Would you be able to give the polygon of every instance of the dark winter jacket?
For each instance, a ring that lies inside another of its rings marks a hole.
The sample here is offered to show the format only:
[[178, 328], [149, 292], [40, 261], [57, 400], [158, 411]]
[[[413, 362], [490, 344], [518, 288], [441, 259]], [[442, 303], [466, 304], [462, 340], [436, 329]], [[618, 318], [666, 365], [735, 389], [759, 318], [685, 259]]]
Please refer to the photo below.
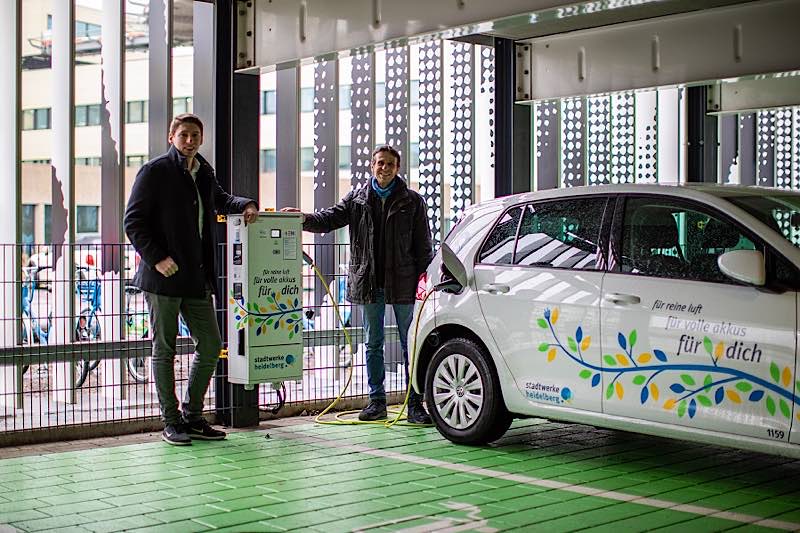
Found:
[[[220, 186], [210, 165], [200, 155], [195, 156], [201, 165], [195, 181], [203, 204], [203, 232], [201, 240], [198, 230], [198, 204], [195, 183], [185, 165], [185, 157], [173, 146], [169, 151], [142, 166], [135, 179], [124, 217], [124, 229], [130, 241], [142, 258], [132, 284], [145, 291], [168, 296], [203, 297], [209, 284], [215, 287], [215, 251], [217, 247], [214, 229], [217, 214], [241, 213], [252, 200], [227, 194]], [[178, 267], [177, 273], [167, 278], [155, 269], [155, 265], [170, 255]]]
[[[397, 182], [391, 196], [386, 200], [385, 224], [383, 228], [384, 260], [384, 295], [386, 303], [409, 304], [415, 301], [416, 288], [419, 275], [425, 271], [433, 256], [430, 230], [427, 222], [425, 202], [418, 193], [410, 189], [401, 178], [395, 178]], [[349, 193], [335, 206], [306, 216], [303, 226], [304, 230], [319, 233], [328, 232], [349, 225], [350, 239], [350, 258], [347, 288], [347, 299], [355, 304], [374, 303], [377, 279], [376, 270], [375, 229], [380, 220], [375, 220], [373, 207], [381, 201], [370, 185], [365, 185]]]

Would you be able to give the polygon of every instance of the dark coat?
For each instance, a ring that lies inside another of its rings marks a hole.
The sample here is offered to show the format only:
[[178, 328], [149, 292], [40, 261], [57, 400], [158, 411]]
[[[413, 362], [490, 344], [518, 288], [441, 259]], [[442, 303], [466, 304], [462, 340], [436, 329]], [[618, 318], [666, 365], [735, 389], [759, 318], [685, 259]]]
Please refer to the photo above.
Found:
[[[403, 179], [395, 178], [398, 182], [387, 204], [386, 224], [383, 230], [385, 250], [384, 273], [384, 295], [386, 304], [414, 304], [419, 274], [425, 272], [433, 256], [431, 238], [424, 199], [416, 192], [408, 188]], [[374, 233], [376, 224], [371, 206], [380, 200], [369, 183], [349, 193], [335, 206], [306, 216], [303, 230], [319, 233], [328, 232], [349, 225], [350, 239], [350, 257], [347, 287], [347, 299], [356, 304], [373, 303], [375, 299], [376, 277], [375, 273], [376, 257]]]
[[[212, 168], [205, 159], [197, 155], [200, 166], [196, 179], [204, 210], [202, 240], [198, 231], [198, 207], [195, 183], [185, 166], [185, 159], [173, 145], [167, 153], [148, 162], [141, 167], [134, 182], [124, 218], [124, 229], [130, 241], [142, 258], [132, 284], [145, 291], [167, 296], [202, 297], [208, 285], [215, 286], [215, 251], [217, 247], [215, 235], [216, 214], [241, 213], [252, 200], [227, 194], [220, 186], [216, 179]], [[167, 278], [157, 271], [154, 266], [170, 255], [178, 267], [177, 273]]]

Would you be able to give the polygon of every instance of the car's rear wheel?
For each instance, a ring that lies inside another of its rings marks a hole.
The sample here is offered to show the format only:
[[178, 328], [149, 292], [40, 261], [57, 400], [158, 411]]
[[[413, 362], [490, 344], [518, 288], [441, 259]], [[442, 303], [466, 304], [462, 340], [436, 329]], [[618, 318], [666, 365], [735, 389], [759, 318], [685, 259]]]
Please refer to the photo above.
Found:
[[445, 342], [434, 355], [426, 373], [425, 395], [428, 408], [439, 432], [452, 442], [467, 444], [481, 444], [493, 441], [502, 436], [509, 427], [513, 418], [504, 405], [497, 375], [487, 353], [473, 341], [463, 338], [455, 338]]

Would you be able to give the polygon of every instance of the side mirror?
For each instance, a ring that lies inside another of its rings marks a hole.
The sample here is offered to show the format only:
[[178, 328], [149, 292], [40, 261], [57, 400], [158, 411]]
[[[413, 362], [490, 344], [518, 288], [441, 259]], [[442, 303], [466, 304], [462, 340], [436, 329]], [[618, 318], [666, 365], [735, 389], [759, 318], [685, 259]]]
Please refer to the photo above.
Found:
[[735, 280], [756, 286], [763, 286], [766, 281], [766, 274], [763, 254], [759, 251], [753, 250], [733, 250], [723, 254], [718, 257], [718, 265], [723, 274]]
[[[441, 248], [443, 265], [452, 276], [456, 282], [461, 286], [458, 288], [467, 286], [467, 275], [466, 270], [463, 264], [447, 243], [442, 243]], [[436, 287], [438, 290], [447, 289], [453, 290], [452, 283], [444, 283]]]

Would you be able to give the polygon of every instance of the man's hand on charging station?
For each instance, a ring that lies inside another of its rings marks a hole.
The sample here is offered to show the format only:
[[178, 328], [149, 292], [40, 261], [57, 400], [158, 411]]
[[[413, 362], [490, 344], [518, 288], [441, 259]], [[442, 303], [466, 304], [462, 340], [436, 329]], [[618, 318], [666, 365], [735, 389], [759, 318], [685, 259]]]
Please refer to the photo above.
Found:
[[280, 212], [289, 213], [301, 213], [302, 216], [301, 222], [305, 222], [306, 215], [300, 211], [301, 210], [295, 207], [284, 207], [280, 209]]
[[242, 214], [243, 214], [245, 225], [255, 222], [258, 218], [258, 211], [257, 207], [255, 203], [249, 203], [245, 208]]

